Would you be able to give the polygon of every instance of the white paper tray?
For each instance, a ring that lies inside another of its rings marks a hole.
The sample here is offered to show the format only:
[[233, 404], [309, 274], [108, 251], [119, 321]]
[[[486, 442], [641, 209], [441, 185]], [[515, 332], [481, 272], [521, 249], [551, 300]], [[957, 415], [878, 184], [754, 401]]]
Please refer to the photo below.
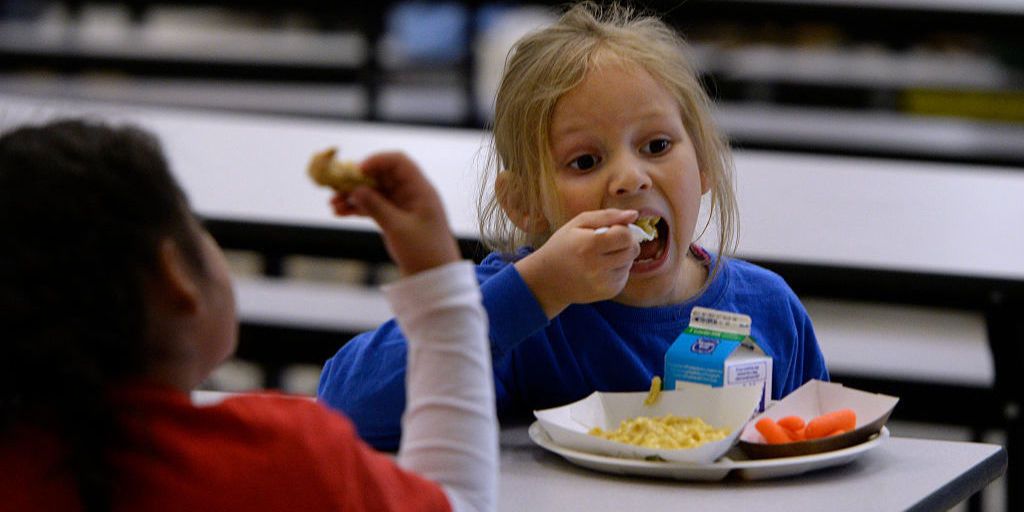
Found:
[[[717, 461], [709, 464], [698, 464], [675, 462], [657, 462], [634, 459], [619, 458], [582, 452], [556, 445], [538, 422], [533, 422], [528, 431], [531, 440], [543, 448], [561, 456], [572, 463], [587, 468], [607, 473], [695, 481], [715, 481], [723, 479], [731, 474], [745, 480], [756, 480], [778, 478], [796, 475], [815, 470], [849, 463], [864, 453], [876, 447], [889, 437], [888, 429], [883, 427], [879, 433], [861, 444], [830, 452], [802, 456], [757, 460], [742, 460], [743, 454], [735, 448]], [[736, 461], [729, 456], [737, 457]]]
[[[653, 405], [644, 405], [647, 392], [595, 392], [581, 400], [558, 407], [533, 412], [548, 436], [558, 445], [581, 452], [599, 454], [615, 457], [625, 457], [643, 460], [655, 456], [668, 461], [688, 463], [709, 463], [718, 459], [732, 447], [743, 428], [755, 411], [761, 395], [760, 388], [739, 386], [711, 388], [704, 385], [685, 390], [662, 391], [658, 400]], [[726, 438], [687, 449], [658, 449], [639, 446], [604, 439], [588, 434], [594, 426], [607, 430], [615, 430], [623, 420], [640, 416], [662, 416], [670, 413], [679, 416], [700, 418], [717, 428], [726, 428], [729, 432]]]

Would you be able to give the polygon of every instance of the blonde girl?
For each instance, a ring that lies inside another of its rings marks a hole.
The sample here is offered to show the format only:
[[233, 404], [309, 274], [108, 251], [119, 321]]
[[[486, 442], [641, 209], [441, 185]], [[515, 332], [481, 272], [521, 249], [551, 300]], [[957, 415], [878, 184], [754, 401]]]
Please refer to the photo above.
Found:
[[[508, 417], [577, 400], [596, 390], [642, 390], [663, 370], [665, 352], [685, 326], [693, 306], [748, 313], [753, 319], [753, 335], [774, 359], [773, 394], [778, 399], [811, 378], [829, 378], [809, 319], [798, 299], [779, 276], [739, 259], [723, 260], [735, 244], [737, 218], [729, 147], [710, 119], [710, 102], [686, 56], [684, 41], [659, 19], [617, 6], [601, 7], [589, 2], [571, 7], [556, 24], [524, 37], [511, 50], [496, 100], [493, 164], [481, 200], [481, 234], [494, 251], [476, 268], [489, 318], [499, 416]], [[364, 437], [383, 446], [393, 446], [399, 437], [398, 416], [405, 401], [399, 385], [402, 333], [390, 322], [355, 338], [327, 363], [321, 377], [320, 398], [352, 415]], [[695, 243], [713, 220], [718, 229], [716, 245], [711, 252]], [[652, 225], [657, 235], [651, 240], [634, 235], [633, 223]], [[699, 212], [707, 196], [707, 218]]]

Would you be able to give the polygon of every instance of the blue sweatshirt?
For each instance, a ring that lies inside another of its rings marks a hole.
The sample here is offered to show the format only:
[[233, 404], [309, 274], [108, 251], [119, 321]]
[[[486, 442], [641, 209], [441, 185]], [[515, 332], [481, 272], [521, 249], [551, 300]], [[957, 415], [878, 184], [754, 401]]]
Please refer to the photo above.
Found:
[[[658, 307], [633, 307], [610, 301], [571, 305], [550, 322], [512, 262], [530, 253], [524, 248], [511, 260], [494, 253], [477, 266], [476, 271], [489, 321], [498, 414], [501, 419], [529, 416], [530, 411], [572, 403], [596, 391], [639, 391], [648, 389], [652, 376], [663, 374], [665, 352], [687, 325], [693, 306], [748, 314], [752, 319], [752, 336], [773, 360], [773, 399], [780, 399], [810, 379], [828, 380], [828, 373], [809, 318], [799, 299], [779, 275], [742, 260], [730, 259], [701, 296], [682, 304]], [[401, 434], [400, 420], [405, 404], [406, 341], [393, 319], [376, 329], [356, 336], [326, 362], [319, 382], [318, 399], [350, 416], [362, 438], [378, 449], [395, 450]], [[693, 252], [705, 258], [705, 265], [714, 265], [713, 257], [696, 247]]]

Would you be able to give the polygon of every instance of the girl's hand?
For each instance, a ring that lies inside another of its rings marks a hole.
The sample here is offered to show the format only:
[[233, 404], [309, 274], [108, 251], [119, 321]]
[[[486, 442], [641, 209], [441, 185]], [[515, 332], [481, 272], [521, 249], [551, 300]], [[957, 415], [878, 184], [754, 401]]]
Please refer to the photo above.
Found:
[[346, 194], [338, 193], [332, 198], [331, 203], [336, 214], [340, 216], [356, 215], [369, 216], [380, 226], [387, 249], [403, 276], [409, 275], [461, 259], [460, 254], [447, 222], [441, 200], [433, 187], [422, 174], [417, 165], [403, 154], [395, 152], [374, 154], [359, 165], [363, 173], [377, 182], [376, 188], [361, 186]]
[[[587, 303], [614, 298], [625, 287], [633, 261], [639, 254], [639, 244], [626, 226], [637, 219], [639, 213], [634, 210], [605, 209], [581, 213], [557, 230], [545, 244], [535, 252], [514, 264], [550, 319], [553, 318], [569, 305], [576, 303]], [[596, 228], [610, 226], [609, 231], [599, 234], [595, 233]]]

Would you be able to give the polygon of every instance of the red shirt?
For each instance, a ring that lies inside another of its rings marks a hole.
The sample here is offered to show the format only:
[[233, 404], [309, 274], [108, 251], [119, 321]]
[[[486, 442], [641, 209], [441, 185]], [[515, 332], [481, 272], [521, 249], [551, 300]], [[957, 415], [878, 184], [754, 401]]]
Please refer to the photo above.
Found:
[[[375, 451], [359, 439], [350, 421], [314, 402], [278, 395], [238, 396], [208, 407], [195, 407], [185, 393], [165, 388], [143, 387], [118, 393], [115, 403], [126, 433], [110, 453], [115, 472], [114, 510], [137, 511], [225, 510], [264, 511], [274, 510], [391, 511], [449, 511], [451, 506], [439, 485], [397, 467], [390, 457]], [[0, 441], [0, 510], [81, 510], [72, 475], [62, 465], [62, 447], [55, 437], [22, 429]]]

